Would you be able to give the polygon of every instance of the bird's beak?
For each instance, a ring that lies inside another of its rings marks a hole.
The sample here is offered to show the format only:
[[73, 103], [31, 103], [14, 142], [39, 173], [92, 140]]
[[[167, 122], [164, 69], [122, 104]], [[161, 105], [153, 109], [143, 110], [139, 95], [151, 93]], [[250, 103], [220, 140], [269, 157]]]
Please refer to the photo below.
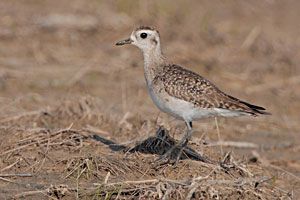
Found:
[[121, 45], [130, 44], [134, 41], [129, 38], [128, 39], [122, 40], [116, 43], [116, 45], [120, 46]]

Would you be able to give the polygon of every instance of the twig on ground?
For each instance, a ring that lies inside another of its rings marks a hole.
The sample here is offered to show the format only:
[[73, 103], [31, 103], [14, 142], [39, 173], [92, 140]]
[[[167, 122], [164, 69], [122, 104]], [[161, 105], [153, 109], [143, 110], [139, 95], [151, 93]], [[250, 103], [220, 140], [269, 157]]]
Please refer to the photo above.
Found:
[[186, 197], [187, 200], [193, 199], [192, 198], [192, 196], [196, 190], [199, 186], [200, 185], [196, 182], [192, 182], [192, 185], [191, 183], [189, 191]]
[[10, 121], [14, 121], [27, 116], [39, 115], [43, 113], [48, 113], [44, 110], [38, 110], [36, 111], [31, 111], [19, 114], [18, 115], [6, 118], [0, 120], [0, 123], [5, 123]]
[[[68, 129], [63, 129], [53, 133], [50, 133], [49, 137], [46, 137], [45, 139], [45, 133], [43, 133], [43, 137], [39, 140], [33, 141], [29, 143], [27, 143], [21, 146], [15, 147], [17, 148], [10, 149], [0, 154], [0, 156], [3, 156], [10, 153], [21, 150], [30, 146], [39, 144], [40, 145], [47, 145], [48, 147], [58, 145], [67, 144], [71, 144], [66, 142], [71, 142], [75, 139], [80, 139], [81, 135], [78, 131], [72, 129], [66, 128]], [[67, 133], [76, 134], [80, 135], [79, 137], [65, 140], [59, 142], [53, 143], [53, 141], [61, 137], [63, 133]], [[84, 137], [83, 135], [82, 137]], [[50, 142], [51, 140], [51, 144]]]
[[23, 192], [14, 196], [15, 199], [29, 197], [27, 196], [32, 196], [38, 194], [43, 194], [47, 191], [45, 190], [39, 190], [35, 191], [29, 191]]
[[92, 133], [96, 133], [101, 135], [105, 135], [106, 136], [111, 135], [109, 132], [102, 130], [98, 128], [94, 127], [90, 125], [87, 125], [87, 128], [85, 128], [82, 130]]
[[25, 174], [0, 174], [0, 177], [31, 177], [34, 175], [27, 173], [23, 173]]
[[94, 183], [95, 186], [104, 186], [102, 185], [109, 186], [121, 185], [140, 184], [154, 183], [158, 183], [160, 181], [157, 179], [148, 179], [150, 180], [145, 180], [129, 181], [118, 182], [105, 184], [98, 183]]
[[245, 148], [252, 148], [256, 149], [259, 148], [259, 145], [255, 144], [256, 143], [244, 142], [228, 141], [219, 141], [215, 142], [212, 142], [204, 145], [207, 146], [223, 146], [228, 147]]
[[18, 158], [15, 162], [1, 169], [0, 172], [2, 172], [11, 168], [17, 164], [22, 160], [22, 158]]
[[110, 172], [108, 172], [104, 180], [104, 184], [107, 184], [108, 180], [110, 176]]
[[200, 182], [207, 179], [211, 176], [212, 172], [213, 174], [217, 168], [214, 168], [207, 176], [203, 177], [200, 176], [193, 179], [191, 185], [189, 187], [189, 192], [186, 198], [187, 199], [191, 199], [192, 197], [192, 196], [196, 190], [200, 185]]
[[212, 170], [207, 176], [203, 177], [198, 177], [191, 180], [182, 181], [167, 179], [157, 179], [139, 180], [127, 181], [110, 183], [106, 184], [100, 183], [95, 183], [92, 185], [99, 186], [107, 186], [105, 187], [120, 185], [132, 185], [147, 184], [151, 183], [151, 184], [155, 183], [164, 182], [185, 186], [191, 186], [193, 182], [201, 183], [204, 179], [205, 181], [204, 186], [205, 184], [214, 185], [223, 185], [242, 186], [248, 184], [252, 184], [257, 182], [260, 183], [270, 180], [270, 178], [268, 177], [247, 178], [239, 178], [235, 180], [217, 180], [219, 179], [211, 180], [213, 179], [207, 180], [210, 176], [215, 170]]
[[1, 180], [11, 183], [16, 183], [14, 181], [1, 177], [0, 176], [0, 180]]
[[162, 200], [166, 200], [170, 198], [168, 197], [170, 193], [171, 195], [172, 190], [171, 189], [167, 189], [163, 197], [162, 196]]
[[268, 177], [259, 177], [257, 178], [239, 178], [236, 180], [206, 180], [206, 183], [210, 185], [225, 185], [236, 186], [240, 187], [248, 184], [249, 185], [253, 185], [253, 187], [255, 183], [262, 183], [267, 181], [271, 179]]
[[32, 196], [38, 194], [42, 194], [48, 197], [49, 198], [54, 200], [61, 199], [61, 196], [63, 196], [67, 193], [71, 191], [76, 191], [76, 189], [74, 188], [70, 188], [66, 185], [51, 185], [49, 188], [42, 190], [29, 191], [23, 192], [14, 196], [15, 199], [19, 198], [23, 198], [28, 196]]

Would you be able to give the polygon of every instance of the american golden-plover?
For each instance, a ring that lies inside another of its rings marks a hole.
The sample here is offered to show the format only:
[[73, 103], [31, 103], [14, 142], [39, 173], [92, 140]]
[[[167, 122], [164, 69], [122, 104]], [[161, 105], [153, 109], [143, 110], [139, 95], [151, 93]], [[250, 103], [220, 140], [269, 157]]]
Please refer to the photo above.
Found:
[[176, 150], [177, 154], [177, 162], [183, 148], [187, 145], [192, 133], [192, 121], [200, 119], [219, 116], [226, 117], [245, 116], [243, 115], [256, 116], [262, 114], [268, 114], [263, 107], [257, 106], [238, 99], [223, 92], [208, 80], [197, 74], [176, 64], [171, 64], [164, 56], [161, 49], [160, 36], [158, 31], [150, 27], [141, 26], [133, 31], [130, 38], [117, 42], [116, 45], [132, 44], [141, 49], [144, 57], [144, 73], [149, 93], [153, 101], [160, 110], [175, 117], [184, 121], [187, 127], [187, 131], [183, 138], [175, 146], [162, 156], [161, 156], [159, 160], [163, 160], [170, 157]]

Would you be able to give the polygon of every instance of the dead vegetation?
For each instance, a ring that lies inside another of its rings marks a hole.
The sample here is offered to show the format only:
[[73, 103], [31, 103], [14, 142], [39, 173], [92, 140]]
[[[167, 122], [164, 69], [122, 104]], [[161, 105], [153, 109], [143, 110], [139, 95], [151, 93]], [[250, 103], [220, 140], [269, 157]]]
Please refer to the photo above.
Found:
[[[61, 120], [79, 122], [85, 120], [92, 122], [95, 117], [99, 120], [99, 116], [91, 113], [97, 101], [92, 98], [83, 98], [73, 102], [70, 107], [70, 101], [66, 101], [56, 107], [45, 109], [46, 111], [24, 114], [3, 120], [2, 134], [8, 137], [6, 144], [2, 144], [0, 155], [2, 167], [0, 177], [5, 184], [15, 185], [27, 188], [24, 192], [20, 192], [10, 197], [17, 198], [50, 198], [59, 199], [63, 198], [120, 199], [150, 198], [157, 199], [220, 199], [229, 198], [234, 199], [238, 198], [247, 199], [270, 199], [277, 198], [292, 199], [293, 194], [276, 185], [276, 176], [263, 173], [265, 166], [256, 164], [264, 161], [257, 154], [250, 160], [238, 160], [229, 152], [220, 161], [217, 154], [209, 158], [200, 157], [200, 161], [195, 157], [190, 157], [198, 154], [191, 147], [187, 147], [181, 162], [175, 169], [172, 165], [156, 165], [154, 158], [151, 154], [162, 154], [170, 148], [174, 143], [173, 139], [161, 127], [155, 137], [151, 137], [143, 141], [132, 141], [126, 144], [119, 144], [104, 138], [111, 136], [105, 132], [96, 132], [86, 127], [79, 129], [73, 128], [73, 124], [64, 129], [47, 128], [24, 128], [11, 126], [16, 119], [21, 124], [29, 123], [41, 124], [45, 127], [54, 119], [46, 121], [49, 116], [56, 119], [59, 126]], [[47, 176], [54, 172], [58, 175], [56, 181], [36, 184], [32, 182], [40, 182], [41, 177]], [[206, 147], [203, 153], [209, 152], [211, 147]], [[29, 179], [28, 184], [20, 180]], [[192, 147], [198, 149], [199, 144]], [[86, 99], [90, 99], [88, 104]]]
[[[264, 1], [239, 2], [235, 1], [218, 2], [204, 1], [192, 1], [188, 4], [184, 1], [140, 1], [136, 4], [128, 1], [26, 1], [13, 0], [0, 2], [0, 153], [0, 199], [289, 199], [298, 199], [300, 194], [299, 120], [300, 100], [299, 82], [300, 78], [299, 53], [298, 2]], [[196, 123], [193, 139], [177, 166], [167, 165], [157, 165], [154, 161], [157, 157], [171, 147], [175, 140], [182, 136], [184, 125], [157, 111], [145, 90], [141, 56], [132, 48], [118, 50], [113, 45], [116, 41], [128, 36], [134, 26], [142, 23], [157, 26], [160, 31], [166, 54], [176, 62], [186, 66], [208, 78], [235, 96], [266, 107], [272, 113], [271, 117], [208, 120]]]

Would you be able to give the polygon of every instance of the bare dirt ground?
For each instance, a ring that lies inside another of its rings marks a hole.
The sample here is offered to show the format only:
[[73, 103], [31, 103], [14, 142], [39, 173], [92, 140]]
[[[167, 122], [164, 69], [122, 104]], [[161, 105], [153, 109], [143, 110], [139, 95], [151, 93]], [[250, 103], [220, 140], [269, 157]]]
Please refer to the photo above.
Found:
[[[300, 193], [300, 66], [300, 11], [300, 1], [259, 1], [119, 1], [47, 0], [11, 0], [0, 2], [0, 199], [116, 199], [272, 199], [300, 199]], [[254, 118], [210, 119], [194, 123], [195, 132], [189, 146], [223, 165], [211, 164], [190, 160], [183, 160], [175, 167], [168, 165], [156, 167], [153, 161], [159, 156], [148, 154], [115, 152], [102, 143], [93, 140], [90, 136], [96, 134], [119, 143], [141, 140], [154, 135], [160, 124], [164, 126], [174, 138], [179, 139], [184, 133], [184, 124], [160, 112], [151, 101], [146, 91], [143, 73], [143, 63], [141, 53], [134, 47], [115, 47], [114, 43], [129, 36], [133, 28], [141, 24], [156, 26], [160, 31], [165, 54], [176, 63], [183, 65], [208, 78], [225, 91], [232, 95], [267, 108], [273, 115]]]

